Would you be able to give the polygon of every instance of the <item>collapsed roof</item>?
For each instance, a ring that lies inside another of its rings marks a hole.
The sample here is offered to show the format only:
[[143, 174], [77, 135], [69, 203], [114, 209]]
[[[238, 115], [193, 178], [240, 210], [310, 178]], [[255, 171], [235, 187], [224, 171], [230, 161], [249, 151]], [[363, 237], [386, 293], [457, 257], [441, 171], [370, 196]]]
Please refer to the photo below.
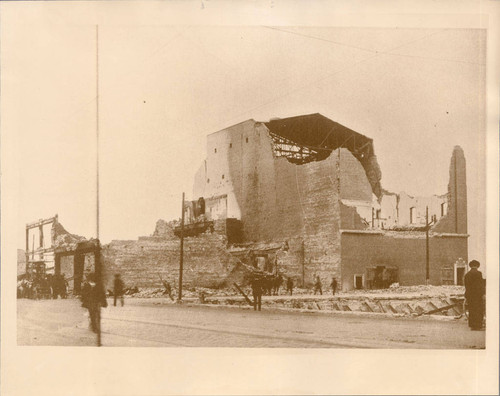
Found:
[[339, 148], [348, 149], [360, 162], [365, 170], [368, 179], [375, 195], [380, 198], [382, 191], [380, 183], [381, 173], [374, 153], [373, 140], [323, 116], [318, 113], [279, 119], [274, 119], [264, 123], [268, 129], [273, 142], [275, 155], [285, 157], [291, 162], [297, 164], [303, 164], [313, 161], [320, 161], [328, 158], [332, 151]]

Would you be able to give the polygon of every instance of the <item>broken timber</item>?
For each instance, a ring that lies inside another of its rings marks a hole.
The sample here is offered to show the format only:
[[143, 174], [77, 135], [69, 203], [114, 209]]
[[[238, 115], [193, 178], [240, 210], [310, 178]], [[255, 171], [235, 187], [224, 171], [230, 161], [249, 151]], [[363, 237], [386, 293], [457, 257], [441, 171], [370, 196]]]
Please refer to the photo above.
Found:
[[424, 311], [416, 315], [416, 316], [427, 315], [433, 314], [439, 312], [453, 308], [458, 305], [460, 304], [458, 303], [454, 303], [456, 304], [449, 305], [431, 310], [429, 311]]
[[238, 285], [238, 284], [234, 282], [234, 284], [238, 291], [242, 294], [246, 301], [250, 306], [253, 306], [254, 304], [248, 297], [244, 292]]

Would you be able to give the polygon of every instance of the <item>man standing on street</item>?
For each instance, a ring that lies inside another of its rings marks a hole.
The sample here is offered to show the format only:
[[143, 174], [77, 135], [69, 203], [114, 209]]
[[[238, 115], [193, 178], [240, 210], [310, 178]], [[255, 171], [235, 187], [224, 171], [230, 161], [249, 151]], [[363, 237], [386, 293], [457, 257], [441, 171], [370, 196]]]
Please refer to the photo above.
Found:
[[99, 333], [100, 329], [100, 307], [107, 307], [106, 296], [103, 289], [97, 285], [95, 273], [89, 273], [85, 282], [82, 288], [81, 295], [82, 307], [87, 308], [89, 313], [90, 325], [92, 332]]
[[123, 308], [124, 304], [124, 299], [123, 295], [124, 291], [124, 284], [120, 276], [120, 274], [115, 274], [114, 285], [113, 296], [114, 294], [114, 306], [116, 306], [117, 298], [120, 298], [121, 305]]
[[465, 292], [465, 296], [469, 314], [468, 324], [471, 330], [481, 330], [483, 326], [485, 290], [484, 281], [481, 272], [477, 270], [481, 263], [473, 259], [469, 264], [470, 270], [464, 277]]
[[322, 286], [321, 281], [319, 275], [317, 275], [316, 278], [314, 286], [314, 296], [319, 290], [320, 295], [322, 295]]
[[332, 295], [335, 295], [337, 288], [337, 282], [336, 278], [332, 278], [331, 287], [332, 291]]
[[290, 294], [291, 296], [293, 293], [293, 281], [292, 277], [288, 277], [287, 280], [287, 285], [286, 283], [287, 289], [287, 290]]
[[255, 277], [254, 277], [251, 282], [252, 291], [254, 300], [254, 310], [258, 310], [261, 311], [262, 291], [261, 280]]

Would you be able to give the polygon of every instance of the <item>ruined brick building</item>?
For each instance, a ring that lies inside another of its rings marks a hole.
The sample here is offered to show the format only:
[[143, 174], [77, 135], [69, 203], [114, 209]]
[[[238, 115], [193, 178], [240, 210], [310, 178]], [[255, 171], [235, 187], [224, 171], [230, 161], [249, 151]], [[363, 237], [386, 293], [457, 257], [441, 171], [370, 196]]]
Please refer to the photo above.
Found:
[[209, 135], [207, 139], [207, 157], [195, 177], [193, 196], [205, 198], [206, 216], [209, 220], [231, 219], [233, 225], [227, 239], [251, 250], [253, 246], [265, 257], [265, 245], [286, 246], [277, 250], [276, 264], [286, 273], [307, 284], [318, 274], [324, 282], [329, 282], [333, 276], [340, 280], [344, 290], [380, 286], [382, 274], [386, 281], [404, 284], [422, 284], [426, 282], [426, 207], [430, 225], [429, 250], [429, 281], [433, 284], [460, 283], [467, 258], [467, 227], [465, 161], [462, 149], [456, 146], [452, 156], [448, 194], [427, 197], [411, 197], [405, 193], [395, 194], [383, 190], [381, 186], [381, 172], [377, 162], [372, 140], [318, 114], [312, 114], [264, 122], [249, 120]]
[[[233, 279], [241, 279], [242, 261], [272, 272], [278, 271], [294, 278], [296, 284], [310, 286], [317, 274], [327, 286], [335, 276], [343, 290], [383, 287], [395, 282], [405, 285], [425, 284], [428, 276], [431, 284], [461, 284], [467, 260], [467, 202], [464, 153], [460, 147], [455, 147], [451, 160], [448, 193], [426, 197], [412, 197], [404, 193], [389, 193], [382, 188], [381, 175], [372, 140], [319, 114], [312, 114], [263, 122], [248, 120], [207, 136], [207, 156], [195, 176], [192, 200], [185, 206], [184, 279], [187, 286], [222, 287], [231, 285]], [[128, 285], [161, 287], [159, 277], [175, 282], [178, 277], [179, 249], [179, 221], [166, 222], [160, 219], [152, 235], [129, 241], [113, 241], [102, 249], [103, 262], [110, 283], [114, 272], [120, 272]], [[428, 208], [429, 236], [426, 240], [426, 209]]]

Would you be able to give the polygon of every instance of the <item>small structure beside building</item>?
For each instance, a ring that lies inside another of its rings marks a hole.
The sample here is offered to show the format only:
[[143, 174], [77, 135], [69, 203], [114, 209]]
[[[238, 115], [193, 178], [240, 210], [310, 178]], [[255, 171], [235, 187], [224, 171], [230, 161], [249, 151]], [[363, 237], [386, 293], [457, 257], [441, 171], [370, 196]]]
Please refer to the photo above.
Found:
[[[70, 288], [74, 294], [79, 294], [84, 280], [84, 274], [95, 271], [95, 258], [98, 251], [98, 245], [97, 240], [93, 239], [88, 240], [84, 237], [69, 233], [64, 228], [59, 222], [57, 213], [54, 217], [49, 218], [30, 223], [26, 225], [26, 229], [25, 274], [30, 277], [37, 277], [49, 275], [63, 275], [68, 282]], [[30, 250], [29, 241], [33, 241]]]

